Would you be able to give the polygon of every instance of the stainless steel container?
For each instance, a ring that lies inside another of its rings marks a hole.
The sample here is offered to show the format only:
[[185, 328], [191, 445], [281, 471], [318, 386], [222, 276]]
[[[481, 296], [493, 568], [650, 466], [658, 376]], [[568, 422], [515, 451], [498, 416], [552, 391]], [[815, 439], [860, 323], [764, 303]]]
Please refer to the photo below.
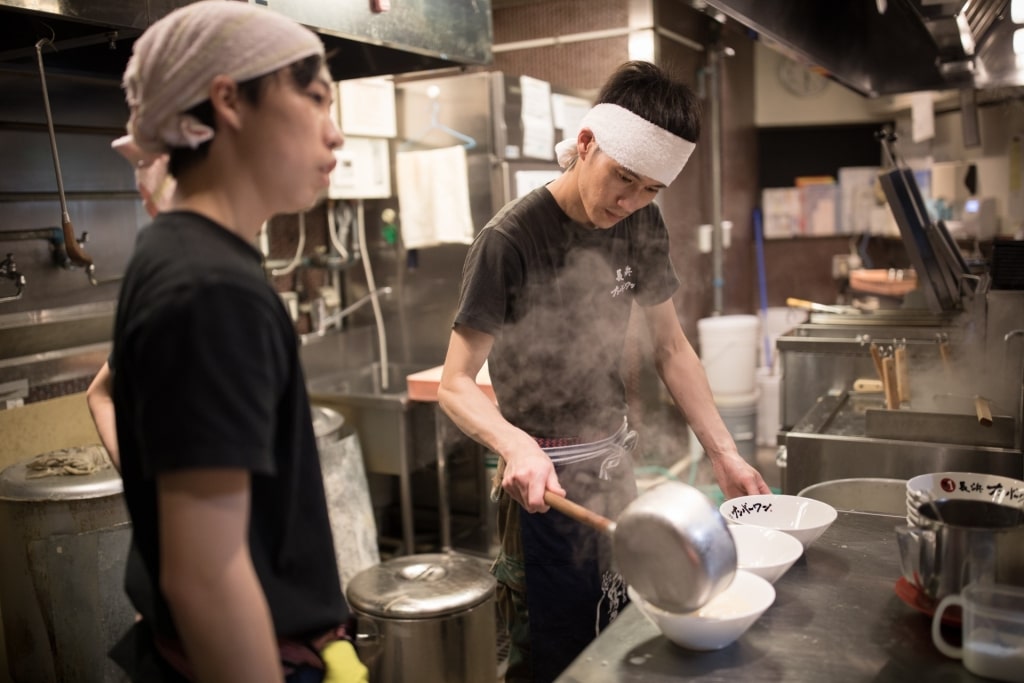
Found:
[[[1024, 586], [1024, 513], [1015, 508], [982, 501], [941, 500], [934, 503], [942, 508], [943, 522], [935, 521], [936, 514], [927, 502], [919, 507], [919, 514], [926, 523], [924, 527], [900, 525], [895, 528], [904, 578], [930, 598], [937, 601], [948, 595], [958, 593], [971, 582], [995, 583]], [[956, 511], [942, 504], [957, 504], [964, 507]]]
[[800, 490], [796, 495], [818, 500], [829, 504], [838, 510], [852, 511], [899, 516], [906, 515], [907, 479], [862, 477], [831, 480], [817, 483]]
[[36, 472], [28, 467], [34, 459], [10, 465], [0, 473], [0, 538], [4, 546], [0, 556], [0, 592], [9, 674], [15, 683], [126, 681], [118, 667], [106, 656], [109, 649], [131, 625], [135, 615], [122, 586], [131, 533], [120, 476], [112, 466], [85, 474], [32, 477]]
[[360, 657], [369, 669], [373, 683], [488, 683], [497, 679], [495, 594], [496, 582], [481, 559], [456, 553], [408, 555], [392, 559], [359, 573], [347, 586], [347, 596], [358, 622], [356, 644]]

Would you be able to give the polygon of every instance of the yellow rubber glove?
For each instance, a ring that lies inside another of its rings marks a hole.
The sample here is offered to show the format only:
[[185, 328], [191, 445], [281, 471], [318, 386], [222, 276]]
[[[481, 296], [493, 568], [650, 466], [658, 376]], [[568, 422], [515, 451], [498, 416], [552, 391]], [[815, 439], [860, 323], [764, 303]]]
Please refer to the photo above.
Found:
[[368, 669], [359, 659], [351, 642], [344, 640], [336, 640], [328, 644], [320, 653], [326, 667], [326, 671], [323, 683], [369, 683]]

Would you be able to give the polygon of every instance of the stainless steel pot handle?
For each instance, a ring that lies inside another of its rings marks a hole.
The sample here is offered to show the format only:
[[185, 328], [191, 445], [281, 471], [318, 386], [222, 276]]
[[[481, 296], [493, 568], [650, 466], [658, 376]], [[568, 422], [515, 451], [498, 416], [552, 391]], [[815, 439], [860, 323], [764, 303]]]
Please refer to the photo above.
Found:
[[359, 657], [362, 662], [369, 667], [371, 663], [380, 656], [383, 650], [383, 635], [374, 620], [360, 617], [357, 621], [357, 628], [353, 641]]
[[787, 465], [787, 459], [788, 457], [787, 448], [784, 444], [778, 447], [776, 452], [775, 463], [777, 467], [781, 468], [785, 468]]

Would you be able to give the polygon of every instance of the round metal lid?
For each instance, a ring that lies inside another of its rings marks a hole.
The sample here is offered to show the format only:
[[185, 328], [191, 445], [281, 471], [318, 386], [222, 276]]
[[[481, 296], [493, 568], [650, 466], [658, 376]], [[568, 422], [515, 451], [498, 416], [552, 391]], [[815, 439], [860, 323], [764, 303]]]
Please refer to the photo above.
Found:
[[345, 423], [344, 416], [339, 412], [329, 408], [321, 406], [311, 406], [311, 412], [315, 437], [319, 439], [329, 436], [337, 432]]
[[123, 490], [123, 483], [119, 474], [113, 466], [105, 449], [97, 444], [52, 451], [9, 466], [0, 473], [0, 500], [21, 501], [51, 501], [95, 498], [121, 494]]
[[481, 560], [465, 555], [440, 553], [405, 556], [392, 559], [360, 572], [350, 581], [346, 591], [349, 602], [354, 609], [372, 615], [385, 618], [416, 619], [448, 615], [469, 609], [487, 600], [495, 591], [496, 581]]

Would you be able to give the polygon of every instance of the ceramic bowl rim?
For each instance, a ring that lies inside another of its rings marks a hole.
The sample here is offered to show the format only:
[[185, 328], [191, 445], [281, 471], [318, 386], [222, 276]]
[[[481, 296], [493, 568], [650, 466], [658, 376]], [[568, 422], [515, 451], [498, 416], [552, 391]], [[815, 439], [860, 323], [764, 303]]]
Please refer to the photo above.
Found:
[[769, 590], [764, 594], [770, 597], [765, 606], [751, 609], [741, 614], [727, 617], [699, 617], [700, 608], [687, 613], [673, 613], [662, 609], [648, 602], [631, 586], [627, 586], [627, 593], [631, 600], [638, 603], [638, 608], [645, 608], [657, 617], [661, 617], [675, 620], [682, 619], [687, 623], [695, 624], [699, 623], [724, 624], [742, 621], [761, 614], [774, 604], [777, 597], [776, 589], [771, 582], [751, 571], [737, 569], [733, 583], [719, 595], [725, 594], [734, 586], [737, 579], [754, 583], [759, 586], [759, 593], [763, 592], [765, 585]]
[[[808, 497], [786, 494], [753, 494], [731, 498], [725, 501], [719, 506], [719, 510], [723, 517], [730, 523], [742, 525], [760, 526], [788, 533], [804, 531], [812, 531], [831, 525], [838, 517], [837, 509], [823, 501]], [[751, 499], [760, 499], [765, 497], [800, 502], [807, 502], [812, 508], [816, 508], [824, 514], [825, 520], [812, 525], [788, 527], [770, 526], [763, 523], [759, 524], [741, 519], [735, 519], [727, 512], [728, 506], [736, 501]]]
[[[794, 536], [781, 529], [750, 524], [731, 524], [729, 529], [731, 534], [739, 529], [752, 530], [737, 533], [750, 535], [757, 534], [770, 537], [773, 548], [782, 548], [788, 551], [781, 559], [769, 564], [746, 565], [747, 567], [754, 566], [765, 569], [778, 567], [788, 562], [793, 563], [803, 555], [805, 549], [802, 543]], [[739, 566], [739, 543], [737, 543], [737, 571], [744, 569]], [[792, 539], [792, 542], [784, 539], [780, 540], [782, 536]], [[751, 571], [748, 567], [745, 571]]]

